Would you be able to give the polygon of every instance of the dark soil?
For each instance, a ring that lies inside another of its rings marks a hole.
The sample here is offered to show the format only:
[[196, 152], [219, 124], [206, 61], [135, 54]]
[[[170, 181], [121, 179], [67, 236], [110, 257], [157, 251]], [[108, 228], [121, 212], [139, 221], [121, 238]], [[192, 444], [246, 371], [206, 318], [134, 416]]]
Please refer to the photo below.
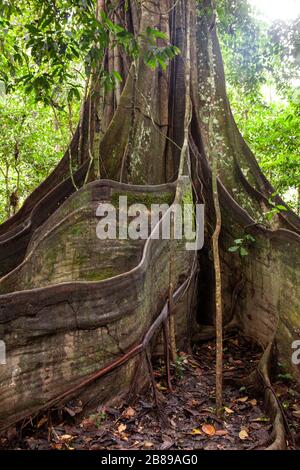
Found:
[[[261, 355], [260, 349], [248, 340], [240, 337], [226, 338], [224, 344], [224, 415], [220, 420], [215, 413], [214, 383], [215, 379], [215, 344], [210, 342], [194, 348], [193, 355], [181, 353], [172, 368], [172, 392], [166, 388], [164, 367], [159, 363], [155, 364], [154, 373], [159, 396], [159, 408], [155, 407], [150, 389], [135, 398], [134, 402], [121, 404], [117, 407], [100, 407], [95, 414], [79, 420], [76, 415], [81, 411], [80, 402], [74, 401], [68, 404], [59, 420], [49, 415], [41, 416], [23, 430], [15, 429], [9, 431], [6, 436], [0, 439], [0, 447], [6, 449], [47, 449], [60, 450], [67, 449], [84, 450], [141, 449], [164, 450], [171, 449], [238, 450], [263, 449], [270, 443], [271, 423], [265, 412], [262, 397], [255, 396], [244, 387], [238, 388], [234, 384], [235, 379], [247, 376], [255, 367]], [[295, 390], [289, 376], [281, 373], [274, 388], [282, 403], [292, 435], [291, 446], [297, 445], [297, 435], [300, 431], [300, 407], [299, 394]]]

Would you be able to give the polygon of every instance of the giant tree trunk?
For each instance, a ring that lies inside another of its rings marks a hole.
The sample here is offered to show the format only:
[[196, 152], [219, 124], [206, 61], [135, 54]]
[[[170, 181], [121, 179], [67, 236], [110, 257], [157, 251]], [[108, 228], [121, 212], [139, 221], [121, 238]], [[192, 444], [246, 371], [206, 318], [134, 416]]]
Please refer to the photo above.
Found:
[[[279, 406], [270, 386], [269, 368], [275, 345], [281, 358], [293, 371], [296, 378], [300, 380], [299, 370], [291, 364], [292, 342], [300, 338], [300, 220], [290, 211], [280, 214], [272, 224], [265, 222], [264, 215], [269, 209], [269, 198], [275, 192], [261, 172], [255, 159], [236, 127], [227, 98], [221, 54], [216, 32], [215, 16], [211, 0], [195, 1], [172, 0], [135, 2], [131, 0], [128, 9], [117, 7], [114, 18], [123, 23], [137, 35], [149, 27], [162, 29], [182, 51], [165, 72], [159, 69], [152, 70], [143, 63], [144, 43], [139, 60], [133, 63], [120, 51], [108, 51], [105, 66], [120, 71], [124, 80], [122, 87], [103, 97], [96, 83], [83, 108], [82, 118], [69, 150], [53, 173], [28, 199], [20, 211], [0, 227], [0, 335], [7, 345], [7, 366], [0, 366], [0, 429], [42, 409], [78, 396], [88, 405], [127, 393], [134, 382], [139, 388], [145, 383], [147, 363], [139, 358], [160, 343], [160, 332], [167, 315], [169, 244], [166, 240], [106, 243], [94, 240], [97, 203], [113, 199], [116, 194], [141, 194], [149, 200], [170, 201], [179, 193], [191, 190], [185, 179], [191, 181], [195, 201], [206, 205], [205, 245], [196, 258], [179, 243], [175, 245], [174, 277], [178, 343], [211, 335], [215, 319], [211, 242], [215, 220], [211, 175], [211, 161], [217, 158], [219, 171], [218, 189], [222, 213], [221, 252], [224, 320], [227, 328], [234, 327], [259, 342], [265, 350], [258, 371], [248, 381], [264, 383], [267, 404], [274, 420], [274, 448], [285, 447], [284, 428]], [[186, 178], [178, 178], [181, 150], [186, 132], [186, 69], [191, 55], [190, 92], [191, 114], [188, 126], [189, 156], [185, 163]], [[243, 260], [227, 251], [234, 239], [243, 237], [246, 232], [256, 239], [248, 257]], [[77, 193], [69, 174], [71, 154], [75, 184], [82, 187]], [[198, 286], [194, 281], [198, 270]]]

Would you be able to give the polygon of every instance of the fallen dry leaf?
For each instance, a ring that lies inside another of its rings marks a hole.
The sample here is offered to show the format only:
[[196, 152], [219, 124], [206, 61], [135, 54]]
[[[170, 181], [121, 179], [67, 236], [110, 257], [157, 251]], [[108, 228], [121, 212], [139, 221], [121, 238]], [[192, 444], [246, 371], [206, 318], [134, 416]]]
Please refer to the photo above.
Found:
[[228, 414], [232, 414], [235, 412], [233, 410], [227, 407], [224, 407], [225, 412]]
[[224, 436], [228, 435], [228, 431], [226, 430], [217, 430], [215, 434], [217, 436]]
[[260, 416], [262, 417], [259, 417], [255, 419], [252, 420], [252, 422], [269, 422], [270, 420], [269, 418], [265, 416]]
[[160, 450], [167, 450], [171, 448], [173, 446], [174, 442], [170, 440], [167, 440], [163, 442], [159, 449]]
[[188, 361], [191, 366], [195, 369], [198, 369], [199, 368], [199, 364], [197, 362], [190, 359]]
[[135, 416], [136, 412], [135, 411], [132, 407], [128, 407], [122, 414], [123, 417], [129, 419]]
[[152, 442], [146, 441], [144, 443], [144, 447], [149, 449], [149, 448], [153, 447], [154, 444]]
[[87, 418], [85, 419], [81, 422], [80, 427], [85, 428], [94, 428], [95, 426], [95, 421], [90, 418]]
[[73, 436], [66, 434], [61, 436], [60, 435], [59, 439], [64, 442], [65, 442], [69, 441], [73, 439]]
[[239, 434], [239, 438], [242, 440], [245, 440], [249, 438], [249, 435], [247, 431], [245, 430], [241, 430]]
[[247, 395], [246, 397], [242, 397], [237, 399], [237, 402], [244, 403], [248, 401], [249, 397]]
[[48, 416], [45, 416], [38, 422], [37, 427], [38, 429], [42, 427], [48, 420]]
[[167, 388], [163, 386], [159, 383], [157, 383], [157, 389], [160, 391], [167, 391]]
[[188, 404], [189, 404], [193, 407], [195, 407], [199, 406], [200, 402], [200, 401], [196, 399], [193, 399], [189, 401]]
[[216, 434], [216, 430], [214, 426], [209, 424], [204, 424], [202, 427], [202, 431], [206, 434], [210, 436], [214, 436]]
[[253, 399], [248, 402], [253, 406], [257, 406], [257, 400], [255, 399]]
[[193, 435], [201, 435], [202, 433], [200, 429], [194, 428], [191, 433]]
[[127, 428], [128, 427], [124, 424], [120, 424], [118, 427], [118, 431], [120, 434], [124, 432]]
[[63, 444], [60, 444], [56, 443], [51, 445], [52, 449], [57, 450], [61, 450], [63, 448]]

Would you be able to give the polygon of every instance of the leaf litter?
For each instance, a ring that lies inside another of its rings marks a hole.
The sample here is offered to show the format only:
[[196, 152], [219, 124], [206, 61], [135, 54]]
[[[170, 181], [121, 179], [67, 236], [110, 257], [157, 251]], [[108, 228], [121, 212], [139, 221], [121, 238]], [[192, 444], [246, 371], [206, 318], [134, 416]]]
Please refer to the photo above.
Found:
[[[122, 402], [114, 406], [102, 406], [93, 414], [83, 417], [81, 403], [78, 399], [68, 403], [62, 410], [39, 416], [20, 432], [20, 428], [13, 428], [0, 437], [0, 448], [11, 449], [45, 450], [112, 450], [116, 449], [189, 450], [197, 449], [210, 450], [248, 450], [265, 448], [271, 441], [272, 426], [264, 408], [263, 398], [252, 393], [244, 387], [237, 387], [235, 381], [247, 376], [256, 366], [262, 354], [258, 346], [241, 337], [227, 337], [224, 342], [224, 412], [221, 419], [215, 415], [215, 342], [209, 342], [194, 347], [192, 356], [180, 352], [180, 361], [171, 367], [173, 391], [169, 391], [165, 379], [164, 365], [159, 361], [154, 364], [154, 372], [159, 400], [159, 408], [155, 407], [150, 388], [143, 393], [136, 396], [131, 403]], [[293, 386], [291, 380], [278, 378], [274, 388], [278, 397], [283, 405], [293, 433], [295, 445], [300, 444], [300, 395]]]

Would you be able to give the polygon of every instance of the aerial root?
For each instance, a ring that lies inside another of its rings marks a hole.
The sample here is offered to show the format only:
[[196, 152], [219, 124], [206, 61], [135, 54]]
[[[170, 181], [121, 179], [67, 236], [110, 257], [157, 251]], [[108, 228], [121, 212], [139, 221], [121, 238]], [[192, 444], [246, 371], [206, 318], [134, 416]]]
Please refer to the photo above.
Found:
[[164, 353], [165, 365], [167, 382], [168, 390], [172, 392], [171, 374], [170, 369], [170, 343], [168, 326], [168, 322], [166, 319], [163, 323], [163, 329], [164, 349]]
[[153, 394], [155, 403], [155, 405], [158, 409], [159, 405], [159, 402], [156, 384], [155, 380], [154, 375], [151, 358], [151, 355], [148, 348], [147, 348], [145, 352], [148, 368], [148, 370], [152, 387]]

